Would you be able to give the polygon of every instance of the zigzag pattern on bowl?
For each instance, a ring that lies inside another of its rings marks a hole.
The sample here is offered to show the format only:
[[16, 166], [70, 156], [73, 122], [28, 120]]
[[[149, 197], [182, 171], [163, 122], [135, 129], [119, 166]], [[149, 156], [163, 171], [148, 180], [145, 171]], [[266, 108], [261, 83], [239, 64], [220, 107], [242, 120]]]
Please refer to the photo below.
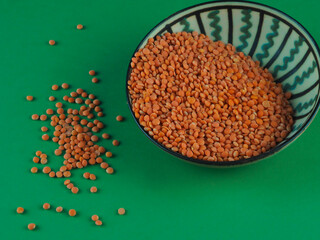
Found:
[[219, 40], [230, 43], [236, 46], [237, 51], [241, 51], [250, 56], [255, 60], [260, 61], [261, 65], [269, 69], [275, 78], [275, 81], [282, 83], [284, 91], [289, 91], [293, 94], [290, 101], [295, 111], [294, 115], [295, 123], [292, 131], [287, 138], [292, 137], [303, 125], [308, 119], [316, 106], [317, 101], [319, 101], [319, 78], [320, 74], [319, 68], [318, 57], [304, 34], [304, 31], [286, 20], [274, 14], [269, 9], [262, 6], [259, 8], [236, 5], [230, 6], [221, 4], [221, 6], [207, 7], [209, 6], [201, 7], [189, 13], [174, 19], [161, 28], [155, 29], [153, 35], [160, 35], [166, 32], [195, 31], [208, 35], [214, 41]]

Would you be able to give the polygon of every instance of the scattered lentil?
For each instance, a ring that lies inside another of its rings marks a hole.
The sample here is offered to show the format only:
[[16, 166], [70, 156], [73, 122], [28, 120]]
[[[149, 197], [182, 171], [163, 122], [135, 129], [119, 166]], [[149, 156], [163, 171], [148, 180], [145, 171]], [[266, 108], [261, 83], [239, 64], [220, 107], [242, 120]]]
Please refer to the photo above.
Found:
[[46, 210], [50, 209], [50, 204], [48, 203], [44, 203], [43, 206], [44, 209]]
[[60, 212], [59, 213], [63, 211], [63, 207], [59, 206], [56, 208], [56, 212]]
[[114, 169], [111, 167], [107, 167], [106, 169], [106, 173], [111, 174], [113, 174], [114, 173]]
[[52, 86], [52, 90], [54, 90], [55, 91], [59, 89], [59, 86], [55, 84], [55, 85]]
[[51, 45], [55, 45], [56, 41], [55, 43], [55, 40], [49, 40], [49, 44]]
[[73, 217], [74, 216], [76, 215], [76, 210], [72, 209], [70, 209], [68, 213], [69, 213], [69, 215]]
[[120, 144], [118, 140], [113, 140], [112, 143], [114, 146], [118, 146]]
[[33, 101], [33, 96], [28, 96], [25, 98], [29, 101]]
[[89, 75], [93, 76], [97, 73], [93, 70], [90, 70], [89, 73]]
[[95, 224], [99, 226], [102, 225], [102, 221], [101, 220], [97, 220], [96, 222], [95, 220]]
[[31, 170], [32, 173], [37, 173], [38, 172], [38, 168], [36, 167], [32, 167]]
[[29, 231], [30, 230], [34, 230], [36, 226], [34, 223], [29, 223], [28, 226]]
[[24, 208], [22, 207], [18, 207], [16, 211], [17, 211], [18, 214], [20, 214], [24, 213]]
[[119, 208], [118, 211], [119, 216], [120, 215], [124, 215], [126, 211], [124, 208]]
[[65, 83], [64, 83], [60, 86], [64, 89], [68, 89], [69, 88], [69, 84]]
[[117, 121], [123, 121], [123, 117], [120, 115], [119, 114], [116, 118]]
[[91, 219], [94, 221], [95, 221], [99, 220], [99, 216], [97, 215], [92, 215]]

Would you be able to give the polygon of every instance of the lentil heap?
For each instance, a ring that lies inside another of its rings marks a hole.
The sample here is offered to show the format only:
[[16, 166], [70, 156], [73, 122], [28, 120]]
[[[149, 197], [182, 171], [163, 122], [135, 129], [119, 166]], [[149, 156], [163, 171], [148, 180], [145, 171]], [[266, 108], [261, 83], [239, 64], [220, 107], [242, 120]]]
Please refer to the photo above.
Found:
[[[97, 134], [103, 130], [104, 124], [95, 117], [99, 117], [99, 113], [103, 113], [100, 106], [101, 102], [97, 99], [95, 95], [87, 93], [83, 89], [79, 88], [75, 91], [70, 93], [70, 97], [66, 95], [62, 99], [67, 102], [80, 105], [79, 108], [66, 108], [62, 102], [55, 103], [56, 109], [47, 109], [46, 114], [50, 115], [51, 120], [50, 125], [54, 129], [52, 137], [47, 134], [42, 135], [42, 139], [46, 141], [50, 140], [57, 143], [59, 147], [53, 152], [58, 156], [62, 155], [64, 159], [63, 164], [57, 172], [53, 171], [49, 166], [43, 167], [43, 173], [47, 174], [51, 177], [56, 177], [58, 178], [71, 176], [71, 170], [77, 168], [83, 168], [88, 166], [102, 163], [106, 164], [102, 158], [106, 151], [104, 147], [97, 144], [99, 140]], [[41, 164], [47, 164], [47, 155], [42, 153], [41, 151], [37, 151], [37, 155], [41, 156]], [[66, 185], [70, 187], [72, 193], [77, 194], [79, 190], [79, 188], [69, 184]], [[44, 122], [48, 119], [47, 115], [43, 114], [39, 118]], [[40, 115], [34, 113], [31, 118], [34, 120], [38, 120]], [[63, 82], [62, 89], [69, 89], [69, 84]], [[55, 91], [59, 89], [59, 85], [54, 84], [51, 89]], [[95, 174], [90, 174], [90, 179], [95, 181], [96, 177]], [[34, 163], [39, 163], [39, 158], [37, 157], [33, 158]], [[30, 172], [35, 173], [39, 170], [33, 167]], [[107, 138], [109, 134], [102, 133], [103, 137]], [[47, 131], [49, 131], [47, 127], [41, 129]], [[105, 157], [109, 157], [108, 153]]]
[[175, 152], [178, 152], [185, 156], [210, 161], [233, 161], [258, 155], [267, 151], [285, 138], [291, 130], [293, 122], [292, 114], [293, 110], [289, 103], [290, 93], [284, 94], [281, 84], [275, 82], [271, 74], [267, 69], [263, 69], [258, 61], [253, 61], [250, 56], [246, 56], [241, 52], [236, 52], [234, 46], [220, 41], [214, 42], [203, 34], [182, 32], [178, 33], [169, 33], [149, 39], [145, 47], [136, 52], [131, 63], [132, 70], [128, 84], [129, 91], [135, 116], [148, 134], [161, 144]]

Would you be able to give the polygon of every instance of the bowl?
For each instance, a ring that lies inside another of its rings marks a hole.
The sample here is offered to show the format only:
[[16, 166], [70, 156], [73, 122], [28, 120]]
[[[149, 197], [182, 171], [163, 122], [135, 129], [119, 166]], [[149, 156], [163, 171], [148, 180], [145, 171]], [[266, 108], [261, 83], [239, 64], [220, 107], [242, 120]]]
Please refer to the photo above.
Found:
[[273, 148], [266, 152], [254, 157], [232, 161], [218, 162], [201, 160], [188, 157], [166, 148], [151, 137], [143, 128], [135, 117], [132, 110], [131, 101], [128, 89], [128, 82], [131, 70], [130, 63], [128, 68], [126, 86], [128, 104], [135, 121], [144, 134], [156, 145], [167, 152], [181, 159], [200, 165], [218, 167], [238, 166], [264, 159], [280, 151], [297, 139], [306, 129], [314, 118], [319, 108], [320, 75], [319, 60], [320, 55], [319, 48], [311, 35], [300, 23], [280, 10], [261, 4], [252, 2], [222, 1], [215, 1], [200, 4], [186, 8], [175, 13], [163, 20], [150, 31], [139, 44], [135, 52], [146, 45], [148, 39], [168, 32], [195, 31], [207, 35], [214, 41], [220, 40], [224, 42], [233, 44], [237, 50], [251, 56], [253, 60], [257, 60], [273, 74], [276, 82], [281, 83], [285, 92], [289, 90], [292, 94], [290, 102], [294, 110], [294, 124], [291, 131], [287, 137]]

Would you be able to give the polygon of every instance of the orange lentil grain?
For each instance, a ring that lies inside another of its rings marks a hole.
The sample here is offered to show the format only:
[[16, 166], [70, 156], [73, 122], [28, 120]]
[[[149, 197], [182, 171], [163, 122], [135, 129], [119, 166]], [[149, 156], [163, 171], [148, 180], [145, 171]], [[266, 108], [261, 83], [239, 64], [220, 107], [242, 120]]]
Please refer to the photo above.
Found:
[[96, 180], [96, 176], [94, 174], [90, 174], [89, 176], [90, 180]]
[[37, 173], [38, 172], [38, 168], [36, 167], [32, 167], [31, 169], [31, 173]]
[[55, 43], [55, 40], [49, 40], [49, 45], [55, 45], [56, 41]]
[[49, 174], [49, 173], [51, 170], [52, 169], [48, 166], [47, 166], [43, 168], [43, 173], [48, 174]]
[[50, 204], [48, 203], [44, 203], [43, 205], [43, 209], [47, 210], [50, 209]]
[[120, 215], [124, 215], [126, 212], [127, 211], [123, 208], [119, 208], [118, 211], [119, 216]]
[[100, 167], [104, 169], [108, 168], [109, 164], [105, 162], [102, 162], [100, 165]]
[[110, 134], [104, 133], [103, 132], [102, 137], [105, 139], [109, 139], [110, 136], [108, 135]]
[[106, 157], [111, 158], [113, 154], [110, 152], [106, 152], [106, 155], [105, 153]]
[[93, 186], [90, 188], [90, 192], [92, 193], [96, 193], [97, 191], [97, 187]]
[[39, 156], [43, 153], [41, 151], [36, 151], [36, 156]]
[[111, 167], [107, 167], [106, 169], [106, 173], [111, 174], [113, 174], [114, 173], [114, 169]]
[[79, 30], [83, 29], [83, 25], [82, 24], [78, 24], [77, 27], [78, 31]]
[[100, 81], [95, 77], [93, 78], [92, 79], [93, 84], [94, 83], [98, 83]]
[[63, 207], [59, 206], [56, 208], [56, 212], [60, 212], [59, 213], [63, 211]]
[[47, 164], [48, 160], [45, 158], [41, 158], [40, 163], [43, 164]]
[[73, 194], [77, 194], [79, 190], [77, 187], [72, 187], [71, 190]]
[[32, 120], [38, 120], [39, 119], [39, 115], [38, 114], [34, 114], [31, 116]]
[[48, 130], [49, 129], [45, 126], [42, 126], [41, 129], [42, 132], [47, 132]]
[[68, 213], [69, 213], [69, 215], [73, 217], [74, 216], [76, 215], [76, 210], [72, 209], [70, 209]]
[[89, 73], [89, 75], [93, 76], [97, 73], [93, 70], [90, 70]]
[[43, 121], [47, 120], [47, 116], [43, 114], [43, 115], [40, 116], [40, 120]]
[[55, 99], [55, 97], [54, 96], [50, 96], [49, 99], [49, 101], [54, 101]]
[[56, 85], [52, 85], [52, 90], [56, 91], [57, 90], [59, 89], [59, 86], [55, 84]]
[[89, 172], [85, 172], [83, 175], [84, 178], [89, 179], [90, 177], [90, 173]]
[[54, 178], [56, 175], [54, 171], [52, 171], [49, 173], [49, 177]]
[[39, 163], [40, 160], [39, 157], [33, 157], [33, 162], [35, 163]]
[[64, 83], [60, 86], [64, 89], [68, 89], [69, 88], [69, 84], [65, 83]]
[[68, 189], [72, 189], [74, 186], [74, 184], [72, 183], [70, 183], [66, 185]]
[[113, 140], [112, 143], [114, 146], [118, 146], [120, 144], [118, 140]]
[[29, 101], [33, 101], [33, 96], [28, 96], [25, 98]]
[[44, 134], [43, 136], [42, 134], [42, 139], [46, 141], [49, 140], [49, 135], [48, 134]]
[[101, 220], [97, 220], [96, 219], [95, 224], [99, 226], [102, 225], [102, 221]]
[[29, 230], [34, 230], [36, 227], [37, 226], [33, 223], [29, 223], [28, 226], [27, 226]]
[[117, 121], [123, 121], [123, 117], [120, 115], [119, 114], [116, 118]]
[[17, 211], [18, 214], [20, 214], [24, 213], [24, 208], [22, 207], [18, 207], [16, 211]]
[[99, 220], [99, 216], [97, 215], [92, 215], [91, 219], [94, 221], [95, 221]]

